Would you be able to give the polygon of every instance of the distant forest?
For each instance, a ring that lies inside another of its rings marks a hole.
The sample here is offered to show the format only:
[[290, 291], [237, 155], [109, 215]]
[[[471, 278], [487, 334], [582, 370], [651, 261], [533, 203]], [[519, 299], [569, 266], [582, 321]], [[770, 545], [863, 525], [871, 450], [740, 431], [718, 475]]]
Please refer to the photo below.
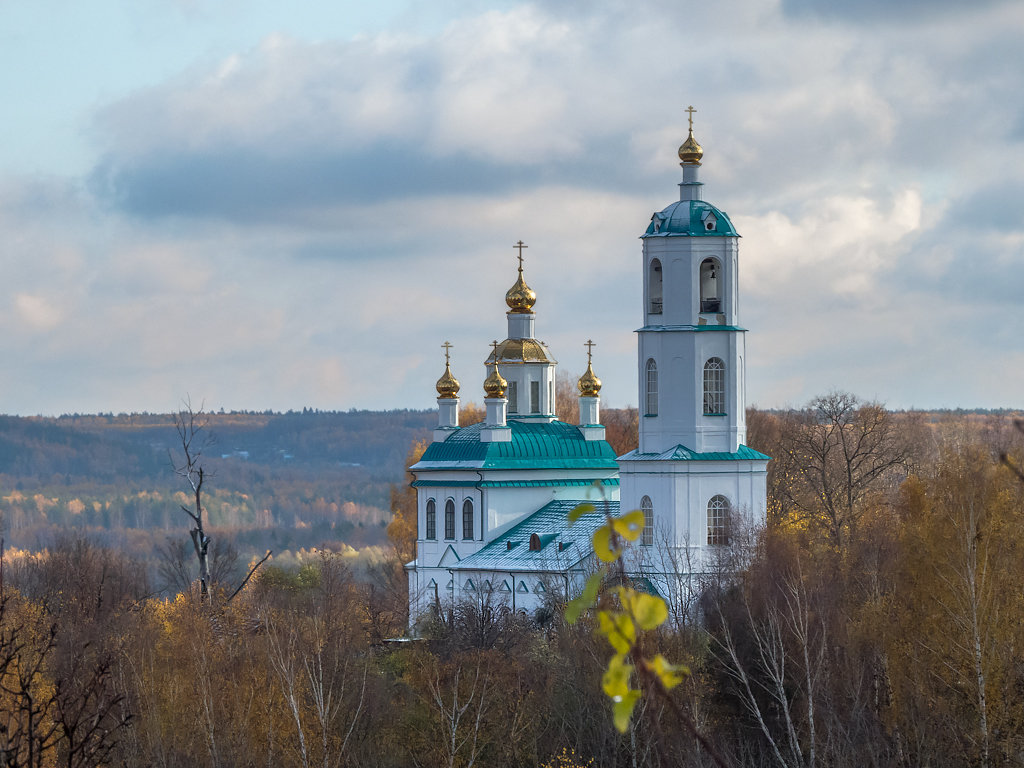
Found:
[[[390, 519], [389, 501], [392, 484], [402, 481], [404, 460], [411, 444], [428, 436], [437, 413], [411, 410], [328, 412], [306, 410], [286, 413], [223, 412], [205, 414], [203, 461], [207, 474], [204, 498], [215, 540], [245, 556], [272, 547], [276, 552], [343, 543], [357, 548], [384, 542], [384, 527]], [[101, 414], [48, 417], [0, 417], [0, 529], [8, 547], [35, 550], [51, 547], [59, 537], [81, 533], [98, 542], [144, 558], [187, 542], [188, 519], [180, 509], [189, 487], [173, 471], [182, 454], [173, 414]]]
[[[206, 472], [203, 499], [213, 540], [212, 557], [228, 563], [229, 570], [244, 571], [245, 562], [271, 548], [279, 564], [288, 564], [296, 554], [318, 548], [375, 552], [387, 543], [386, 527], [392, 518], [394, 492], [407, 486], [406, 466], [412, 447], [428, 438], [437, 418], [436, 411], [395, 410], [334, 412], [306, 409], [284, 413], [239, 411], [203, 413], [202, 462]], [[174, 414], [108, 414], [49, 417], [0, 416], [0, 533], [8, 550], [34, 552], [52, 548], [63, 539], [82, 537], [172, 571], [191, 566], [190, 521], [180, 507], [187, 504], [189, 487], [174, 471], [183, 456]], [[603, 416], [611, 443], [621, 453], [636, 445], [636, 409], [606, 409]], [[573, 381], [559, 381], [564, 420], [576, 421]], [[483, 410], [469, 402], [460, 411], [463, 425], [482, 420]]]

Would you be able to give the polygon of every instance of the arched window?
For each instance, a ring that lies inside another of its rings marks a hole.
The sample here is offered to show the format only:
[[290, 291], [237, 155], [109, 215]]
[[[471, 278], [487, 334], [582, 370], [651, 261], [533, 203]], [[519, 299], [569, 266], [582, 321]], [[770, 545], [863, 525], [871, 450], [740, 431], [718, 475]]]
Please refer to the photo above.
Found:
[[650, 262], [648, 285], [650, 306], [649, 308], [650, 314], [662, 314], [663, 310], [663, 277], [661, 261], [655, 258]]
[[436, 504], [434, 499], [429, 499], [426, 504], [426, 533], [425, 538], [428, 540], [436, 540]]
[[445, 540], [451, 540], [455, 539], [455, 507], [453, 499], [447, 499], [445, 507]]
[[654, 524], [653, 505], [651, 500], [647, 495], [641, 498], [640, 508], [644, 517], [644, 525], [641, 542], [642, 546], [647, 547], [653, 546], [654, 540]]
[[725, 411], [725, 363], [719, 358], [715, 357], [708, 360], [704, 367], [704, 382], [703, 411], [704, 415], [723, 415]]
[[529, 540], [529, 544], [528, 546], [530, 551], [540, 551], [542, 547], [540, 538], [537, 533], [531, 533]]
[[472, 540], [474, 537], [474, 525], [473, 504], [470, 499], [465, 499], [462, 510], [462, 535], [463, 540]]
[[645, 409], [645, 415], [652, 416], [658, 416], [658, 375], [656, 363], [653, 359], [648, 359], [646, 366], [646, 386]]
[[709, 546], [729, 545], [729, 520], [731, 509], [728, 499], [721, 495], [716, 495], [708, 502], [707, 521], [707, 529], [708, 533], [707, 540]]
[[717, 313], [721, 311], [721, 302], [719, 292], [719, 280], [721, 269], [719, 264], [713, 259], [708, 258], [701, 263], [699, 280], [700, 288], [700, 312], [705, 313]]

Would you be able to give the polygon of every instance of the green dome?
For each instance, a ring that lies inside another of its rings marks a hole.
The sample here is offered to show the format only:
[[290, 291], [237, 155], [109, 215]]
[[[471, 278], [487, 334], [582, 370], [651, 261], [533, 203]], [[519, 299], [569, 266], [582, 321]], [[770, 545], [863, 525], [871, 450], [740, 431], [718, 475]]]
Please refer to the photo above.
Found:
[[[726, 213], [702, 200], [684, 200], [673, 203], [660, 212], [654, 214], [651, 222], [643, 237], [676, 236], [739, 236]], [[708, 227], [709, 222], [713, 227]]]

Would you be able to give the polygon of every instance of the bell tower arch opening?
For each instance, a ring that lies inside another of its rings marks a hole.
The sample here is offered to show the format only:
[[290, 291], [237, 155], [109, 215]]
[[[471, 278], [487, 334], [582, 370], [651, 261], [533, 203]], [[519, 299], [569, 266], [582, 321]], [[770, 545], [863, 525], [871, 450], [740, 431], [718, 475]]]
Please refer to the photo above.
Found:
[[700, 265], [699, 283], [700, 287], [700, 313], [720, 313], [722, 304], [720, 291], [721, 265], [717, 258], [705, 258]]
[[661, 261], [655, 258], [650, 261], [648, 275], [649, 313], [659, 315], [663, 313], [663, 273]]

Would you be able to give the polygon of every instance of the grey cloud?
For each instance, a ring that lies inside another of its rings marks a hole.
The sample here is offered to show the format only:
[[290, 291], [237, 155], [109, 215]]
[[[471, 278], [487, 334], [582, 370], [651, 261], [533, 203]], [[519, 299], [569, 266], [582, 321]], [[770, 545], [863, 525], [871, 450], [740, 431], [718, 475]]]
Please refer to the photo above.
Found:
[[980, 316], [997, 307], [1019, 309], [1024, 299], [1024, 256], [1002, 236], [1007, 232], [1020, 231], [1019, 204], [1024, 187], [1018, 183], [984, 188], [965, 199], [952, 203], [944, 218], [911, 242], [906, 253], [894, 260], [886, 271], [895, 300], [905, 293], [924, 297], [936, 305], [946, 304], [976, 308]]
[[471, 158], [434, 158], [399, 147], [382, 145], [367, 151], [346, 153], [339, 151], [295, 151], [284, 154], [272, 154], [269, 148], [212, 147], [194, 152], [150, 154], [135, 158], [110, 157], [95, 170], [89, 182], [98, 195], [131, 214], [142, 217], [178, 216], [218, 218], [246, 222], [286, 217], [296, 209], [339, 203], [373, 203], [433, 193], [487, 193], [515, 188], [527, 173], [525, 168], [504, 167]]
[[[296, 211], [336, 204], [367, 204], [443, 195], [509, 195], [521, 189], [550, 183], [639, 190], [643, 183], [612, 158], [621, 157], [626, 141], [622, 136], [595, 140], [584, 156], [562, 162], [505, 164], [467, 155], [437, 157], [400, 143], [386, 142], [358, 150], [294, 148], [213, 146], [192, 152], [156, 151], [139, 156], [110, 155], [93, 171], [88, 184], [97, 196], [129, 214], [143, 218], [173, 216], [220, 219], [241, 222], [290, 220]], [[396, 210], [394, 220], [382, 226], [401, 226], [401, 212]]]
[[976, 233], [1003, 232], [1024, 232], [1024, 221], [1021, 216], [1022, 206], [1024, 199], [1024, 180], [1007, 180], [980, 189], [961, 202], [953, 205], [947, 216], [947, 226], [958, 226]]
[[969, 5], [959, 0], [782, 0], [783, 13], [789, 16], [809, 16], [851, 22], [884, 22], [892, 20], [923, 19], [946, 13], [953, 13], [967, 9], [974, 12], [983, 8], [1001, 4], [1007, 0], [975, 0]]

